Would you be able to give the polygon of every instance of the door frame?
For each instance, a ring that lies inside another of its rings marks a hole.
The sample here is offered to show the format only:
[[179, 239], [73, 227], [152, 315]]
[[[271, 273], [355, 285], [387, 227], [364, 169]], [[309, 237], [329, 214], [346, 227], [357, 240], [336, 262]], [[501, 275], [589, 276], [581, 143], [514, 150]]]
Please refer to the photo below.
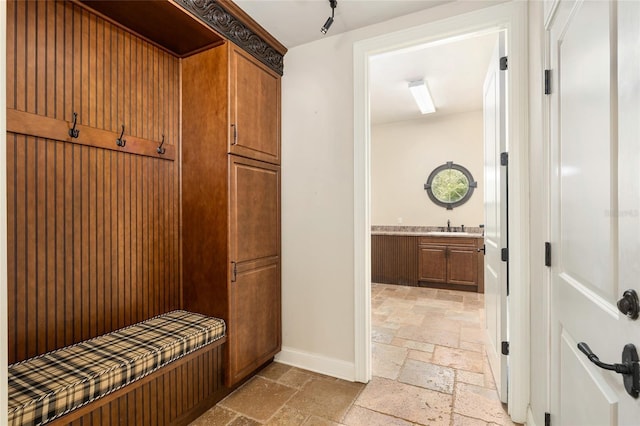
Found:
[[529, 292], [529, 203], [528, 73], [527, 2], [509, 2], [361, 41], [354, 43], [354, 275], [355, 379], [367, 383], [371, 378], [371, 198], [370, 190], [371, 170], [371, 149], [369, 91], [369, 58], [378, 54], [451, 38], [500, 29], [505, 30], [509, 59], [509, 74], [507, 80], [507, 136], [509, 143], [509, 196], [510, 206], [509, 229], [509, 246], [512, 252], [509, 271], [510, 293], [507, 309], [509, 317], [510, 342], [509, 397], [509, 413], [514, 421], [525, 422], [529, 403], [530, 311]]

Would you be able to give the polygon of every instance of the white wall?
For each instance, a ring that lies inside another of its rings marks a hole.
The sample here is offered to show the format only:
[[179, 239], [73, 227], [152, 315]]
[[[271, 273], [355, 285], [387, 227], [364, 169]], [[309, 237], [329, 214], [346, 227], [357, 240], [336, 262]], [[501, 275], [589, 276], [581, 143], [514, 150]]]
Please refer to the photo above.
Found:
[[8, 380], [7, 375], [8, 355], [7, 350], [8, 346], [7, 299], [7, 248], [6, 183], [6, 30], [6, 2], [2, 1], [0, 5], [0, 28], [4, 29], [0, 31], [0, 296], [0, 317], [0, 424], [6, 424], [8, 403], [7, 396], [7, 386]]
[[[372, 126], [371, 134], [371, 203], [372, 225], [398, 225], [400, 217], [403, 225], [426, 226], [445, 226], [450, 219], [452, 226], [477, 226], [484, 223], [483, 193], [484, 189], [483, 169], [484, 165], [483, 142], [483, 112], [477, 111], [439, 116]], [[432, 170], [448, 161], [452, 161], [467, 168], [478, 185], [470, 199], [464, 205], [448, 210], [432, 202], [424, 189], [424, 184]]]
[[458, 15], [495, 4], [495, 2], [463, 1], [448, 4], [293, 48], [285, 55], [285, 74], [282, 81], [282, 290], [283, 352], [277, 357], [280, 361], [349, 379], [355, 379], [354, 364], [354, 211], [353, 44], [358, 41]]

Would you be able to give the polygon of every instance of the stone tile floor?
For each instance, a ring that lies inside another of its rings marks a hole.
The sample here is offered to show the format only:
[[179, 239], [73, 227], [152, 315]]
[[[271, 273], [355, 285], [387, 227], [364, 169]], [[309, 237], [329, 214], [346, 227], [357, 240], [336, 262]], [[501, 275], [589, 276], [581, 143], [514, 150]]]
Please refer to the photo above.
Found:
[[513, 425], [499, 400], [484, 351], [483, 312], [483, 294], [379, 284], [372, 284], [372, 343], [373, 379], [366, 385], [345, 381], [277, 363], [270, 365], [195, 421], [191, 425], [307, 425], [385, 426], [440, 425], [468, 426], [485, 425]]

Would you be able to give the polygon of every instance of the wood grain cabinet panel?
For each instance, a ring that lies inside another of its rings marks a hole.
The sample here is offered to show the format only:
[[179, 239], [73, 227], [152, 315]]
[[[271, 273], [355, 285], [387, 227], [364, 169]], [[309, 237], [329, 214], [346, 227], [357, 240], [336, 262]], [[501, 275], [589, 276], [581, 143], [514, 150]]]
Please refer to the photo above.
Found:
[[231, 174], [230, 220], [231, 230], [231, 243], [232, 259], [240, 264], [263, 258], [279, 256], [280, 248], [280, 211], [278, 202], [280, 198], [280, 167], [235, 156], [230, 156]]
[[231, 376], [229, 380], [234, 383], [241, 380], [270, 359], [281, 349], [280, 278], [280, 266], [279, 259], [275, 259], [270, 263], [253, 267], [246, 267], [238, 271], [234, 281], [231, 285], [231, 308], [229, 324], [229, 335], [233, 337], [229, 353], [229, 369]]
[[437, 283], [446, 283], [447, 281], [448, 266], [447, 255], [447, 246], [443, 245], [421, 245], [419, 251], [419, 280]]
[[231, 185], [230, 208], [230, 251], [232, 262], [230, 293], [229, 335], [231, 336], [229, 347], [230, 359], [230, 380], [234, 382], [240, 380], [274, 356], [280, 349], [281, 342], [280, 295], [280, 170], [278, 166], [234, 156], [230, 156], [230, 177]]
[[477, 265], [478, 257], [475, 246], [468, 247], [462, 246], [449, 246], [448, 249], [447, 275], [449, 283], [473, 286], [477, 286]]
[[250, 55], [236, 46], [230, 44], [229, 49], [230, 64], [229, 69], [230, 91], [230, 128], [231, 134], [229, 152], [238, 155], [276, 164], [280, 163], [280, 77]]

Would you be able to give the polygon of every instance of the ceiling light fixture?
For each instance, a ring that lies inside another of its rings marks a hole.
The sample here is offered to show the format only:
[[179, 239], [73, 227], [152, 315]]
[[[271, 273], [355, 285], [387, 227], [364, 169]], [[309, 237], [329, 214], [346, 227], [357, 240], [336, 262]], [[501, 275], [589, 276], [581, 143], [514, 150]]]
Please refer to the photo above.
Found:
[[334, 21], [334, 17], [335, 9], [337, 6], [337, 0], [329, 0], [330, 5], [332, 10], [332, 13], [320, 30], [322, 34], [326, 34], [329, 29]]
[[410, 82], [408, 86], [422, 114], [435, 113], [436, 109], [432, 99], [427, 85], [424, 80]]

